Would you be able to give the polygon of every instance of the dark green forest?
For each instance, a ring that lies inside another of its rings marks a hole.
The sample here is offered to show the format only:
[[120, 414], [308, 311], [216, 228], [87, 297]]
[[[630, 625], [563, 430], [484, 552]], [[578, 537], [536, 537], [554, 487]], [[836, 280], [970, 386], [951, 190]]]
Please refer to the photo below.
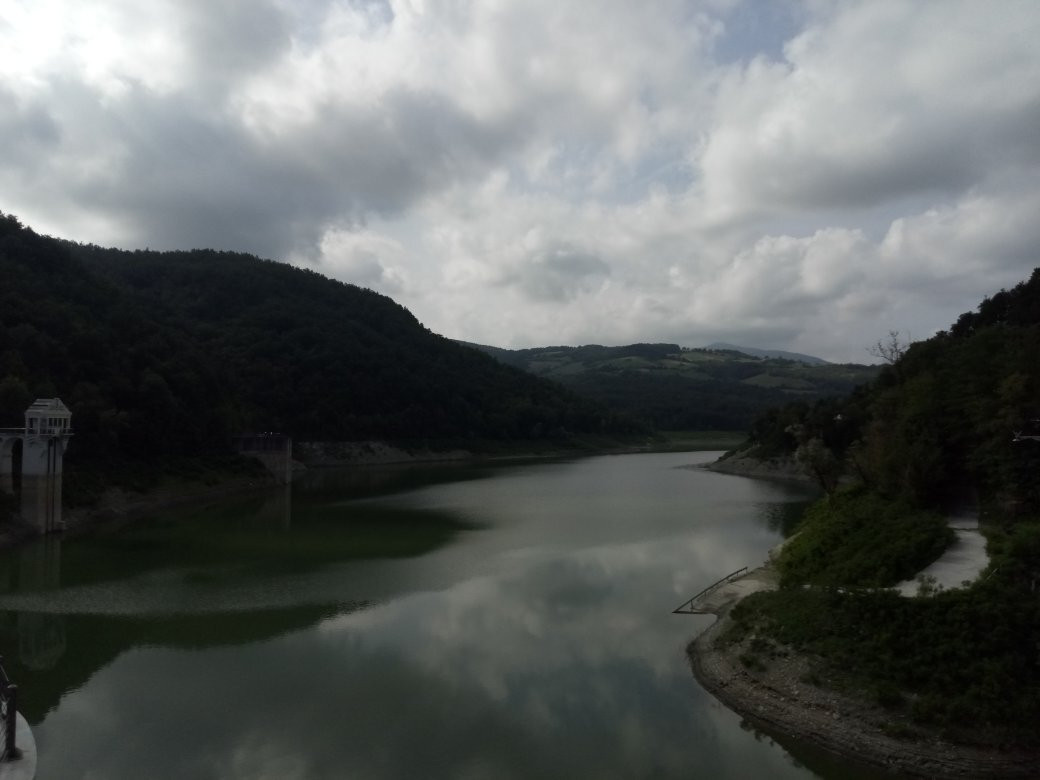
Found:
[[925, 341], [903, 346], [897, 342], [885, 347], [892, 363], [884, 366], [876, 380], [843, 399], [793, 403], [766, 411], [750, 427], [748, 453], [764, 456], [801, 453], [836, 463], [879, 494], [927, 508], [944, 508], [951, 502], [964, 501], [966, 492], [977, 493], [985, 511], [996, 517], [1015, 517], [1040, 513], [1040, 441], [1015, 438], [1015, 434], [1032, 428], [1040, 417], [1040, 268], [1028, 280], [984, 300], [976, 312], [963, 313], [952, 327]]
[[60, 396], [72, 410], [75, 438], [68, 459], [111, 471], [164, 465], [188, 458], [228, 455], [233, 435], [251, 431], [278, 431], [302, 440], [383, 440], [418, 446], [478, 446], [480, 442], [566, 441], [576, 436], [624, 437], [647, 432], [645, 424], [428, 331], [406, 310], [387, 297], [304, 270], [242, 254], [201, 250], [178, 252], [124, 251], [71, 243], [36, 234], [12, 216], [0, 216], [0, 425], [19, 425], [25, 408], [36, 397]]
[[[913, 740], [936, 728], [945, 738], [964, 743], [1039, 746], [1035, 727], [1040, 717], [1040, 426], [1040, 275], [1038, 268], [1027, 281], [992, 296], [931, 339], [906, 346], [894, 338], [879, 351], [890, 360], [875, 381], [844, 399], [792, 404], [764, 413], [753, 425], [745, 455], [795, 455], [830, 493], [809, 511], [778, 560], [782, 590], [750, 596], [734, 609], [734, 636], [756, 635], [759, 649], [774, 643], [800, 649], [818, 661], [817, 683], [864, 691], [890, 713], [892, 734]], [[937, 558], [950, 538], [942, 514], [977, 505], [991, 563], [977, 583], [927, 598], [905, 599], [885, 590]]]
[[660, 430], [746, 430], [763, 411], [797, 399], [807, 401], [843, 396], [877, 376], [878, 367], [852, 364], [814, 364], [782, 358], [758, 357], [728, 349], [688, 349], [675, 344], [657, 343], [612, 347], [596, 345], [509, 350], [480, 347], [503, 362], [555, 381], [587, 397], [647, 420]]

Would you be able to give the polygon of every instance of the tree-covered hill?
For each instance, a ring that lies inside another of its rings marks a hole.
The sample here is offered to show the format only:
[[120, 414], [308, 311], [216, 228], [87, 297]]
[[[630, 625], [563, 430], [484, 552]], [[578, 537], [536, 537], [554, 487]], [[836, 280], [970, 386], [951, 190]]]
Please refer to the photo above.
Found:
[[887, 496], [908, 500], [918, 506], [938, 509], [970, 488], [979, 492], [984, 504], [1000, 515], [1040, 513], [1040, 441], [1014, 435], [1031, 428], [1040, 417], [1040, 269], [1036, 269], [1029, 280], [984, 300], [976, 311], [963, 314], [949, 330], [908, 346], [894, 342], [884, 349], [890, 360], [874, 382], [843, 400], [793, 404], [765, 412], [751, 427], [751, 450], [764, 455], [812, 451], [836, 464], [842, 464], [871, 488]]
[[[945, 741], [1040, 750], [1035, 726], [1040, 719], [1040, 355], [1040, 268], [1026, 281], [994, 295], [933, 338], [907, 346], [895, 339], [878, 350], [891, 360], [874, 383], [844, 400], [791, 405], [765, 413], [752, 427], [749, 455], [793, 454], [815, 472], [831, 495], [814, 506], [780, 556], [781, 591], [750, 596], [734, 610], [735, 632], [764, 647], [774, 641], [812, 657], [820, 679], [875, 699], [886, 712], [887, 728], [907, 739], [934, 738], [936, 729]], [[983, 575], [969, 586], [914, 600], [881, 589], [924, 567], [940, 553], [950, 537], [942, 512], [978, 502], [990, 563]], [[860, 484], [838, 489], [836, 477], [841, 472]]]
[[715, 342], [706, 346], [707, 349], [716, 350], [727, 350], [739, 352], [755, 357], [766, 358], [776, 358], [796, 361], [812, 365], [828, 365], [830, 362], [818, 357], [790, 351], [757, 348], [731, 344], [724, 342]]
[[0, 425], [17, 425], [28, 402], [38, 396], [61, 396], [74, 412], [75, 457], [150, 460], [226, 451], [234, 434], [251, 430], [279, 430], [300, 439], [452, 442], [536, 440], [580, 434], [620, 435], [640, 431], [642, 427], [570, 392], [428, 331], [408, 311], [384, 296], [304, 270], [242, 254], [201, 250], [186, 252], [123, 251], [61, 241], [36, 234], [13, 217], [0, 215]]
[[636, 344], [614, 347], [591, 345], [576, 347], [550, 347], [516, 350], [479, 347], [503, 362], [556, 381], [585, 396], [651, 421], [658, 428], [668, 430], [744, 430], [765, 410], [796, 398], [809, 400], [845, 395], [877, 375], [878, 367], [849, 364], [814, 364], [782, 358], [759, 357], [731, 350], [683, 348], [675, 344]]
[[34, 397], [60, 396], [73, 408], [77, 451], [112, 458], [160, 458], [174, 453], [211, 452], [225, 443], [239, 418], [223, 366], [183, 329], [73, 259], [68, 247], [21, 226], [13, 217], [0, 218], [0, 419], [5, 426], [19, 425], [24, 410]]

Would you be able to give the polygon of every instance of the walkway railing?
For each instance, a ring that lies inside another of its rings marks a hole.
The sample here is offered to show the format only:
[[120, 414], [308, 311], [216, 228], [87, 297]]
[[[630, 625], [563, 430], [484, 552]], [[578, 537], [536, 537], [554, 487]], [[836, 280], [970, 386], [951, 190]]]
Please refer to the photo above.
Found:
[[746, 566], [729, 574], [705, 588], [673, 611], [673, 614], [703, 614], [702, 611], [693, 609], [693, 605], [697, 600], [719, 588], [723, 585], [747, 572]]
[[11, 761], [21, 758], [21, 751], [16, 747], [17, 697], [18, 690], [17, 686], [11, 682], [2, 664], [2, 657], [0, 657], [0, 743], [4, 749], [0, 761]]

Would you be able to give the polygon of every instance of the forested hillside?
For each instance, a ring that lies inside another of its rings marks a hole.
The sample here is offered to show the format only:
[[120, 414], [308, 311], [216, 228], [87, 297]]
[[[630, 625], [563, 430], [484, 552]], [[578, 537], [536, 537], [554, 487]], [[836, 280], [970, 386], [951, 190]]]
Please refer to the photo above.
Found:
[[[836, 686], [864, 691], [890, 713], [892, 731], [908, 739], [920, 738], [919, 728], [937, 728], [946, 740], [999, 746], [1038, 745], [1035, 725], [1040, 719], [1040, 420], [1040, 268], [1027, 281], [984, 300], [976, 311], [962, 315], [950, 329], [909, 347], [894, 339], [879, 350], [891, 360], [874, 383], [842, 401], [790, 405], [763, 415], [752, 427], [748, 455], [793, 454], [814, 472], [830, 495], [811, 510], [779, 558], [782, 591], [749, 597], [734, 610], [737, 634], [758, 636], [759, 647], [776, 641], [820, 659], [818, 678]], [[921, 569], [941, 552], [951, 535], [942, 515], [978, 505], [991, 563], [976, 583], [928, 598], [908, 599], [880, 590]], [[858, 484], [839, 489], [837, 477], [843, 473]]]
[[446, 443], [562, 439], [575, 434], [621, 435], [642, 430], [641, 426], [558, 387], [428, 331], [409, 312], [386, 297], [303, 270], [241, 254], [200, 250], [180, 252], [121, 251], [60, 241], [34, 233], [12, 216], [0, 217], [0, 425], [17, 425], [26, 406], [36, 396], [61, 396], [73, 412], [76, 437], [70, 458], [142, 462], [228, 451], [233, 434], [253, 430], [278, 430], [302, 439]]
[[967, 486], [979, 492], [985, 506], [1002, 516], [1040, 512], [1040, 442], [1014, 435], [1034, 426], [1040, 415], [1040, 268], [1027, 281], [984, 300], [976, 312], [964, 313], [949, 330], [908, 346], [893, 342], [883, 347], [890, 360], [874, 383], [843, 400], [789, 405], [766, 412], [751, 427], [751, 447], [761, 455], [799, 451], [840, 465], [884, 495], [908, 500], [919, 506], [941, 508], [952, 497], [961, 498]]
[[826, 364], [819, 360], [817, 365], [782, 358], [760, 357], [726, 349], [687, 349], [675, 344], [635, 344], [616, 347], [589, 345], [578, 347], [550, 347], [516, 350], [481, 347], [503, 362], [556, 381], [585, 396], [608, 404], [613, 408], [644, 417], [661, 430], [745, 430], [762, 411], [797, 398], [810, 400], [847, 395], [857, 386], [876, 377], [876, 366]]

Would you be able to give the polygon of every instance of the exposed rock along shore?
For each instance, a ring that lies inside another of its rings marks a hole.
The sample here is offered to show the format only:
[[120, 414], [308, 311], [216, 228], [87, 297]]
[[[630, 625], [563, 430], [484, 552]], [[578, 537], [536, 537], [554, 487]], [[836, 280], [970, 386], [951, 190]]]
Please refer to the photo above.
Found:
[[732, 456], [725, 457], [699, 467], [712, 471], [748, 477], [794, 481], [805, 483], [813, 483], [812, 479], [800, 465], [791, 457], [778, 457], [764, 460], [748, 457]]
[[770, 563], [712, 592], [697, 608], [717, 614], [719, 619], [688, 645], [688, 656], [695, 679], [725, 705], [749, 720], [859, 762], [914, 777], [941, 778], [1040, 778], [1040, 756], [1023, 752], [999, 752], [950, 744], [932, 736], [922, 736], [914, 742], [891, 735], [919, 730], [895, 718], [891, 713], [870, 701], [821, 688], [809, 682], [814, 673], [813, 659], [778, 647], [766, 664], [745, 665], [740, 656], [748, 657], [751, 639], [725, 644], [718, 641], [732, 621], [728, 614], [734, 605], [751, 592], [777, 587], [778, 576]]
[[381, 441], [329, 442], [308, 441], [295, 443], [294, 454], [310, 466], [384, 465], [420, 462], [455, 461], [473, 459], [473, 453], [461, 449], [446, 451], [422, 450], [406, 450]]

